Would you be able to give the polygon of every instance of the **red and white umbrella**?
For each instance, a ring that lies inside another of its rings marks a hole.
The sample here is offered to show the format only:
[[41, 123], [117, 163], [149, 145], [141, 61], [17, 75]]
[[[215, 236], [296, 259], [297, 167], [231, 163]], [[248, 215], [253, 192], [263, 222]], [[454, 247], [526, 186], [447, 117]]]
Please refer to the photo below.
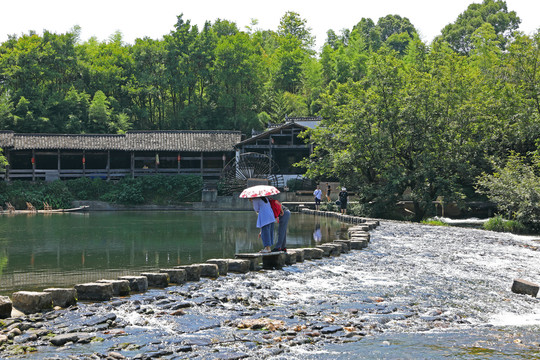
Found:
[[242, 192], [239, 197], [242, 198], [251, 198], [271, 196], [272, 195], [279, 194], [280, 192], [278, 189], [273, 186], [263, 185], [257, 185], [244, 189]]

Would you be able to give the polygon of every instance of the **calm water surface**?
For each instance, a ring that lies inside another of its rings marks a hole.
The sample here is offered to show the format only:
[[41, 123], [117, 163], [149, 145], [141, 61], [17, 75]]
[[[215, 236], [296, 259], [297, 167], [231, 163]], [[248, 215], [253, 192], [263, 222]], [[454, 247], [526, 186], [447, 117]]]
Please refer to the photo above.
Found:
[[[38, 290], [53, 286], [70, 286], [81, 282], [132, 274], [180, 265], [202, 262], [211, 258], [233, 258], [236, 252], [257, 252], [262, 246], [255, 223], [257, 215], [253, 212], [94, 212], [81, 214], [17, 215], [0, 217], [0, 294], [7, 294], [21, 290]], [[334, 220], [292, 213], [288, 228], [288, 248], [314, 246], [320, 229], [321, 242], [331, 241], [339, 237], [342, 229], [340, 223]]]

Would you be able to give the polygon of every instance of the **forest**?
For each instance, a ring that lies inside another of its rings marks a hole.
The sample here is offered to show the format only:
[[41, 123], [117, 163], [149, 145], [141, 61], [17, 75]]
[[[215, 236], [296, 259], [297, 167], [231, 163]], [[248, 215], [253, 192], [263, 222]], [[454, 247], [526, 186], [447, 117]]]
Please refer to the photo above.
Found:
[[282, 123], [286, 116], [321, 116], [323, 120], [319, 128], [306, 133], [306, 140], [314, 144], [313, 155], [300, 164], [311, 179], [336, 179], [358, 191], [366, 215], [385, 214], [406, 191], [414, 203], [416, 220], [428, 215], [435, 198], [462, 203], [479, 198], [495, 200], [506, 217], [531, 223], [540, 220], [540, 163], [538, 150], [540, 135], [540, 32], [525, 34], [519, 31], [520, 17], [501, 0], [485, 0], [478, 4], [471, 4], [429, 44], [422, 41], [414, 25], [404, 16], [388, 15], [377, 20], [362, 17], [352, 29], [328, 30], [326, 40], [320, 51], [314, 51], [314, 41], [308, 21], [295, 12], [284, 13], [277, 30], [259, 29], [255, 19], [249, 27], [240, 30], [234, 22], [222, 19], [206, 22], [201, 29], [179, 14], [173, 30], [161, 39], [141, 38], [130, 44], [123, 42], [121, 33], [115, 33], [106, 41], [80, 41], [78, 26], [63, 35], [53, 33], [14, 35], [0, 45], [0, 129], [24, 133], [122, 133], [129, 130], [214, 129], [240, 130], [248, 135], [252, 129], [262, 130], [268, 122]]

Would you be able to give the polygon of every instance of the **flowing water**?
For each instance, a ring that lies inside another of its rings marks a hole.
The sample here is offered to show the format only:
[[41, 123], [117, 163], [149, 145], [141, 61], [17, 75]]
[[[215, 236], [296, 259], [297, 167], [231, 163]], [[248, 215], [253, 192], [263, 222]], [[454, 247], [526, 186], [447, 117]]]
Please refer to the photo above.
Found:
[[[351, 252], [338, 257], [300, 263], [285, 267], [283, 271], [263, 271], [240, 275], [236, 274], [162, 290], [153, 290], [143, 295], [135, 295], [120, 303], [100, 305], [105, 313], [114, 311], [125, 332], [121, 339], [107, 338], [100, 344], [76, 345], [65, 348], [40, 351], [34, 358], [88, 354], [95, 352], [106, 353], [122, 342], [144, 344], [135, 351], [123, 351], [125, 357], [151, 351], [156, 347], [170, 346], [172, 353], [162, 358], [170, 359], [185, 358], [177, 347], [188, 344], [194, 347], [193, 353], [186, 353], [185, 357], [200, 359], [233, 358], [235, 353], [247, 354], [252, 358], [291, 359], [540, 359], [540, 299], [512, 293], [510, 289], [514, 279], [521, 278], [540, 284], [540, 239], [464, 228], [441, 227], [395, 222], [382, 222], [380, 227], [371, 232], [371, 241], [367, 249]], [[288, 327], [305, 326], [311, 335], [286, 331], [279, 338], [289, 335], [292, 340], [275, 343], [278, 333], [240, 331], [229, 323], [245, 317], [252, 319], [265, 318], [281, 319]], [[187, 299], [193, 304], [183, 316], [169, 316], [165, 307]], [[290, 222], [309, 223], [303, 228], [311, 242], [315, 219], [297, 215]], [[330, 329], [333, 333], [310, 341], [314, 329]], [[356, 328], [357, 336], [348, 337], [343, 328]], [[338, 225], [327, 232], [323, 238], [340, 233]], [[69, 326], [79, 326], [73, 317]], [[253, 340], [249, 342], [238, 342], [244, 338]], [[266, 349], [280, 349], [274, 354]], [[81, 303], [81, 312], [87, 311]]]

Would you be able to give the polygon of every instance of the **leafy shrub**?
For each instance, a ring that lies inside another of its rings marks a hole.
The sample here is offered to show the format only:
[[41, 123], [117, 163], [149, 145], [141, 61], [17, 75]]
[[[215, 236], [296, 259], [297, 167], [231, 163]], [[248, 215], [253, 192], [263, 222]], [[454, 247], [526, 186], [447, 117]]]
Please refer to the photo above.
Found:
[[450, 225], [442, 221], [433, 219], [426, 219], [428, 220], [424, 220], [420, 223], [427, 225], [438, 226], [448, 226]]
[[508, 218], [515, 219], [522, 223], [534, 223], [540, 221], [540, 208], [538, 205], [540, 201], [540, 153], [538, 151], [527, 154], [530, 156], [523, 156], [514, 153], [509, 156], [504, 167], [494, 163], [495, 170], [493, 174], [484, 174], [478, 178], [478, 191], [483, 194], [486, 194], [490, 200], [497, 204], [498, 209]]
[[319, 209], [322, 211], [328, 211], [339, 212], [340, 210], [338, 206], [333, 202], [322, 202]]
[[287, 181], [287, 187], [288, 187], [290, 191], [307, 190], [313, 190], [314, 186], [314, 182], [313, 181], [309, 179], [292, 178], [288, 180]]
[[10, 202], [16, 209], [26, 209], [26, 202], [32, 203], [36, 208], [41, 209], [43, 208], [43, 203], [46, 202], [55, 208], [65, 208], [70, 206], [73, 196], [62, 181], [58, 180], [50, 183], [42, 182], [33, 182], [15, 181], [7, 185], [5, 189], [6, 190], [2, 199], [5, 202]]
[[179, 175], [169, 176], [159, 175], [132, 179], [126, 178], [117, 182], [109, 182], [98, 179], [81, 178], [67, 181], [41, 182], [14, 181], [10, 183], [0, 183], [0, 202], [10, 202], [18, 209], [26, 209], [26, 202], [30, 202], [38, 209], [43, 209], [43, 202], [47, 202], [54, 208], [68, 208], [73, 200], [100, 200], [113, 203], [129, 205], [148, 204], [176, 204], [188, 201], [200, 201], [203, 184], [202, 178], [197, 175]]
[[514, 220], [505, 220], [502, 216], [498, 215], [490, 219], [482, 225], [485, 230], [501, 232], [524, 233], [527, 229], [521, 222]]
[[98, 178], [94, 179], [84, 177], [66, 181], [66, 185], [72, 194], [75, 199], [80, 200], [98, 200], [101, 196], [110, 191], [111, 187], [115, 185], [113, 182], [108, 182]]

